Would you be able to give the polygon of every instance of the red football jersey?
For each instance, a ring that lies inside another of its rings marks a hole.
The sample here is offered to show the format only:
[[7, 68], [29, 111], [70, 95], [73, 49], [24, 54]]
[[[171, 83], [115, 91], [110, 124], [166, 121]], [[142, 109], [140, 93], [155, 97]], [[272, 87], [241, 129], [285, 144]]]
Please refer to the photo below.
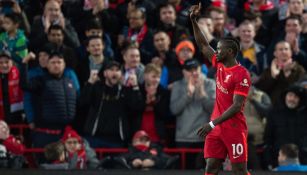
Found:
[[[211, 121], [221, 116], [233, 103], [233, 98], [235, 94], [242, 95], [247, 97], [251, 83], [249, 72], [244, 67], [239, 64], [229, 68], [225, 67], [222, 63], [217, 62], [215, 54], [212, 59], [212, 65], [217, 68], [216, 77], [216, 99], [213, 112], [211, 116]], [[245, 117], [243, 113], [243, 109], [244, 105], [243, 104], [241, 111], [236, 114], [231, 118], [220, 124], [220, 128], [229, 128], [233, 129], [235, 128], [239, 130], [247, 130], [247, 127]]]

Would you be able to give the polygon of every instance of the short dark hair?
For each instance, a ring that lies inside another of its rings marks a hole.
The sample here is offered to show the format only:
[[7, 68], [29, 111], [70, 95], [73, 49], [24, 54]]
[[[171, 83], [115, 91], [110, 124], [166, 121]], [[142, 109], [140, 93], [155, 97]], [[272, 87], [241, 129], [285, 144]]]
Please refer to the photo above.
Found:
[[93, 35], [94, 36], [89, 36], [86, 41], [86, 46], [88, 46], [91, 40], [98, 39], [102, 41], [102, 44], [104, 44], [103, 39], [101, 36]]
[[124, 54], [130, 49], [139, 49], [139, 47], [138, 43], [133, 41], [127, 40], [125, 40], [123, 44], [121, 49], [121, 53]]
[[155, 34], [163, 33], [167, 34], [168, 33], [163, 30], [157, 29], [159, 30], [154, 30], [153, 32], [153, 36], [157, 35]]
[[286, 18], [286, 22], [289, 20], [298, 20], [299, 24], [302, 25], [303, 23], [303, 21], [300, 15], [290, 15], [290, 16]]
[[87, 22], [85, 29], [87, 31], [88, 31], [92, 29], [103, 30], [103, 28], [101, 24], [101, 21], [99, 19], [95, 18], [91, 19]]
[[63, 27], [57, 24], [55, 24], [51, 25], [48, 29], [48, 34], [53, 30], [59, 30], [63, 33], [61, 34], [64, 34], [64, 29], [62, 28]]
[[17, 13], [13, 13], [15, 12], [11, 13], [8, 13], [4, 15], [4, 17], [9, 18], [11, 20], [13, 20], [11, 21], [15, 24], [20, 24], [21, 22], [21, 16]]
[[297, 145], [293, 144], [285, 144], [281, 146], [280, 150], [282, 153], [283, 154], [288, 158], [293, 158], [291, 159], [298, 158], [299, 154], [299, 150]]
[[237, 56], [237, 55], [240, 50], [240, 43], [236, 38], [232, 37], [223, 37], [225, 38], [221, 38], [220, 41], [221, 42], [225, 43], [225, 45], [226, 43], [228, 47], [233, 50], [234, 55]]
[[158, 7], [158, 13], [160, 13], [162, 8], [172, 7], [176, 13], [176, 7], [172, 4], [168, 2], [164, 2], [166, 3], [161, 3]]
[[53, 142], [55, 143], [51, 143], [45, 146], [44, 150], [44, 154], [46, 158], [49, 162], [53, 162], [60, 159], [61, 153], [62, 155], [65, 150], [64, 144], [61, 142]]

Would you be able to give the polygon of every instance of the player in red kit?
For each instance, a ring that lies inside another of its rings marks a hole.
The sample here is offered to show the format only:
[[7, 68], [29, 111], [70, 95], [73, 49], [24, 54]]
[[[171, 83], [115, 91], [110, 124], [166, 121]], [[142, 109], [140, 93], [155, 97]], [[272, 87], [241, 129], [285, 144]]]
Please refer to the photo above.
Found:
[[228, 156], [232, 164], [232, 169], [235, 175], [248, 175], [247, 166], [247, 127], [244, 115], [243, 114], [243, 109], [248, 92], [251, 85], [250, 76], [247, 70], [236, 61], [236, 57], [240, 49], [240, 44], [235, 38], [223, 38], [218, 42], [217, 51], [210, 47], [208, 41], [200, 29], [197, 23], [197, 18], [200, 14], [201, 4], [191, 7], [191, 12], [190, 16], [193, 27], [195, 39], [201, 51], [209, 60], [216, 69], [216, 99], [214, 108], [210, 122], [205, 124], [199, 129], [197, 134], [202, 137], [205, 137], [204, 155], [207, 163], [205, 175], [214, 175], [218, 174], [224, 160]]

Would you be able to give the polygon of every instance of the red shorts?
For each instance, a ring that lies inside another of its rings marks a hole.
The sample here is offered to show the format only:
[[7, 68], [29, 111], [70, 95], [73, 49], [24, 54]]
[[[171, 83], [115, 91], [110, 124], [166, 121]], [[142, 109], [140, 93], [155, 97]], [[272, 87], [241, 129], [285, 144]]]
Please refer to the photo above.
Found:
[[206, 158], [210, 158], [225, 159], [227, 154], [232, 164], [233, 163], [238, 163], [247, 162], [247, 132], [245, 131], [238, 130], [232, 129], [228, 129], [226, 133], [225, 131], [221, 132], [221, 128], [217, 126], [206, 136], [205, 140], [204, 153], [204, 157]]

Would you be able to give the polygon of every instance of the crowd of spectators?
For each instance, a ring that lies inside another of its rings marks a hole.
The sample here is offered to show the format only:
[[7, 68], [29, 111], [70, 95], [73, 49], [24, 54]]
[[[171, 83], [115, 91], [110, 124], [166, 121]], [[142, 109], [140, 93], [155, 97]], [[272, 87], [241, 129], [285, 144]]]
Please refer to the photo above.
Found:
[[[191, 148], [203, 148], [203, 139], [195, 134], [204, 123], [209, 121], [215, 100], [215, 71], [196, 45], [190, 21], [189, 9], [192, 4], [202, 3], [202, 14], [197, 21], [212, 48], [216, 48], [219, 39], [228, 36], [237, 38], [242, 48], [236, 60], [250, 72], [253, 84], [244, 109], [249, 131], [248, 143], [249, 147], [249, 155], [248, 168], [254, 170], [285, 170], [286, 162], [307, 164], [307, 0], [301, 0], [157, 0], [153, 1], [147, 0], [0, 0], [0, 158], [3, 158], [2, 150], [18, 158], [24, 153], [25, 147], [45, 148], [45, 157], [37, 156], [35, 161], [44, 169], [96, 169], [101, 165], [92, 148], [127, 148], [131, 144], [132, 155], [128, 154], [124, 155], [130, 167], [147, 169], [165, 167], [162, 147]], [[204, 164], [200, 155], [187, 156], [188, 163], [187, 168], [202, 168]], [[15, 131], [9, 132], [9, 126], [15, 124], [27, 124], [30, 131], [21, 136]]]

